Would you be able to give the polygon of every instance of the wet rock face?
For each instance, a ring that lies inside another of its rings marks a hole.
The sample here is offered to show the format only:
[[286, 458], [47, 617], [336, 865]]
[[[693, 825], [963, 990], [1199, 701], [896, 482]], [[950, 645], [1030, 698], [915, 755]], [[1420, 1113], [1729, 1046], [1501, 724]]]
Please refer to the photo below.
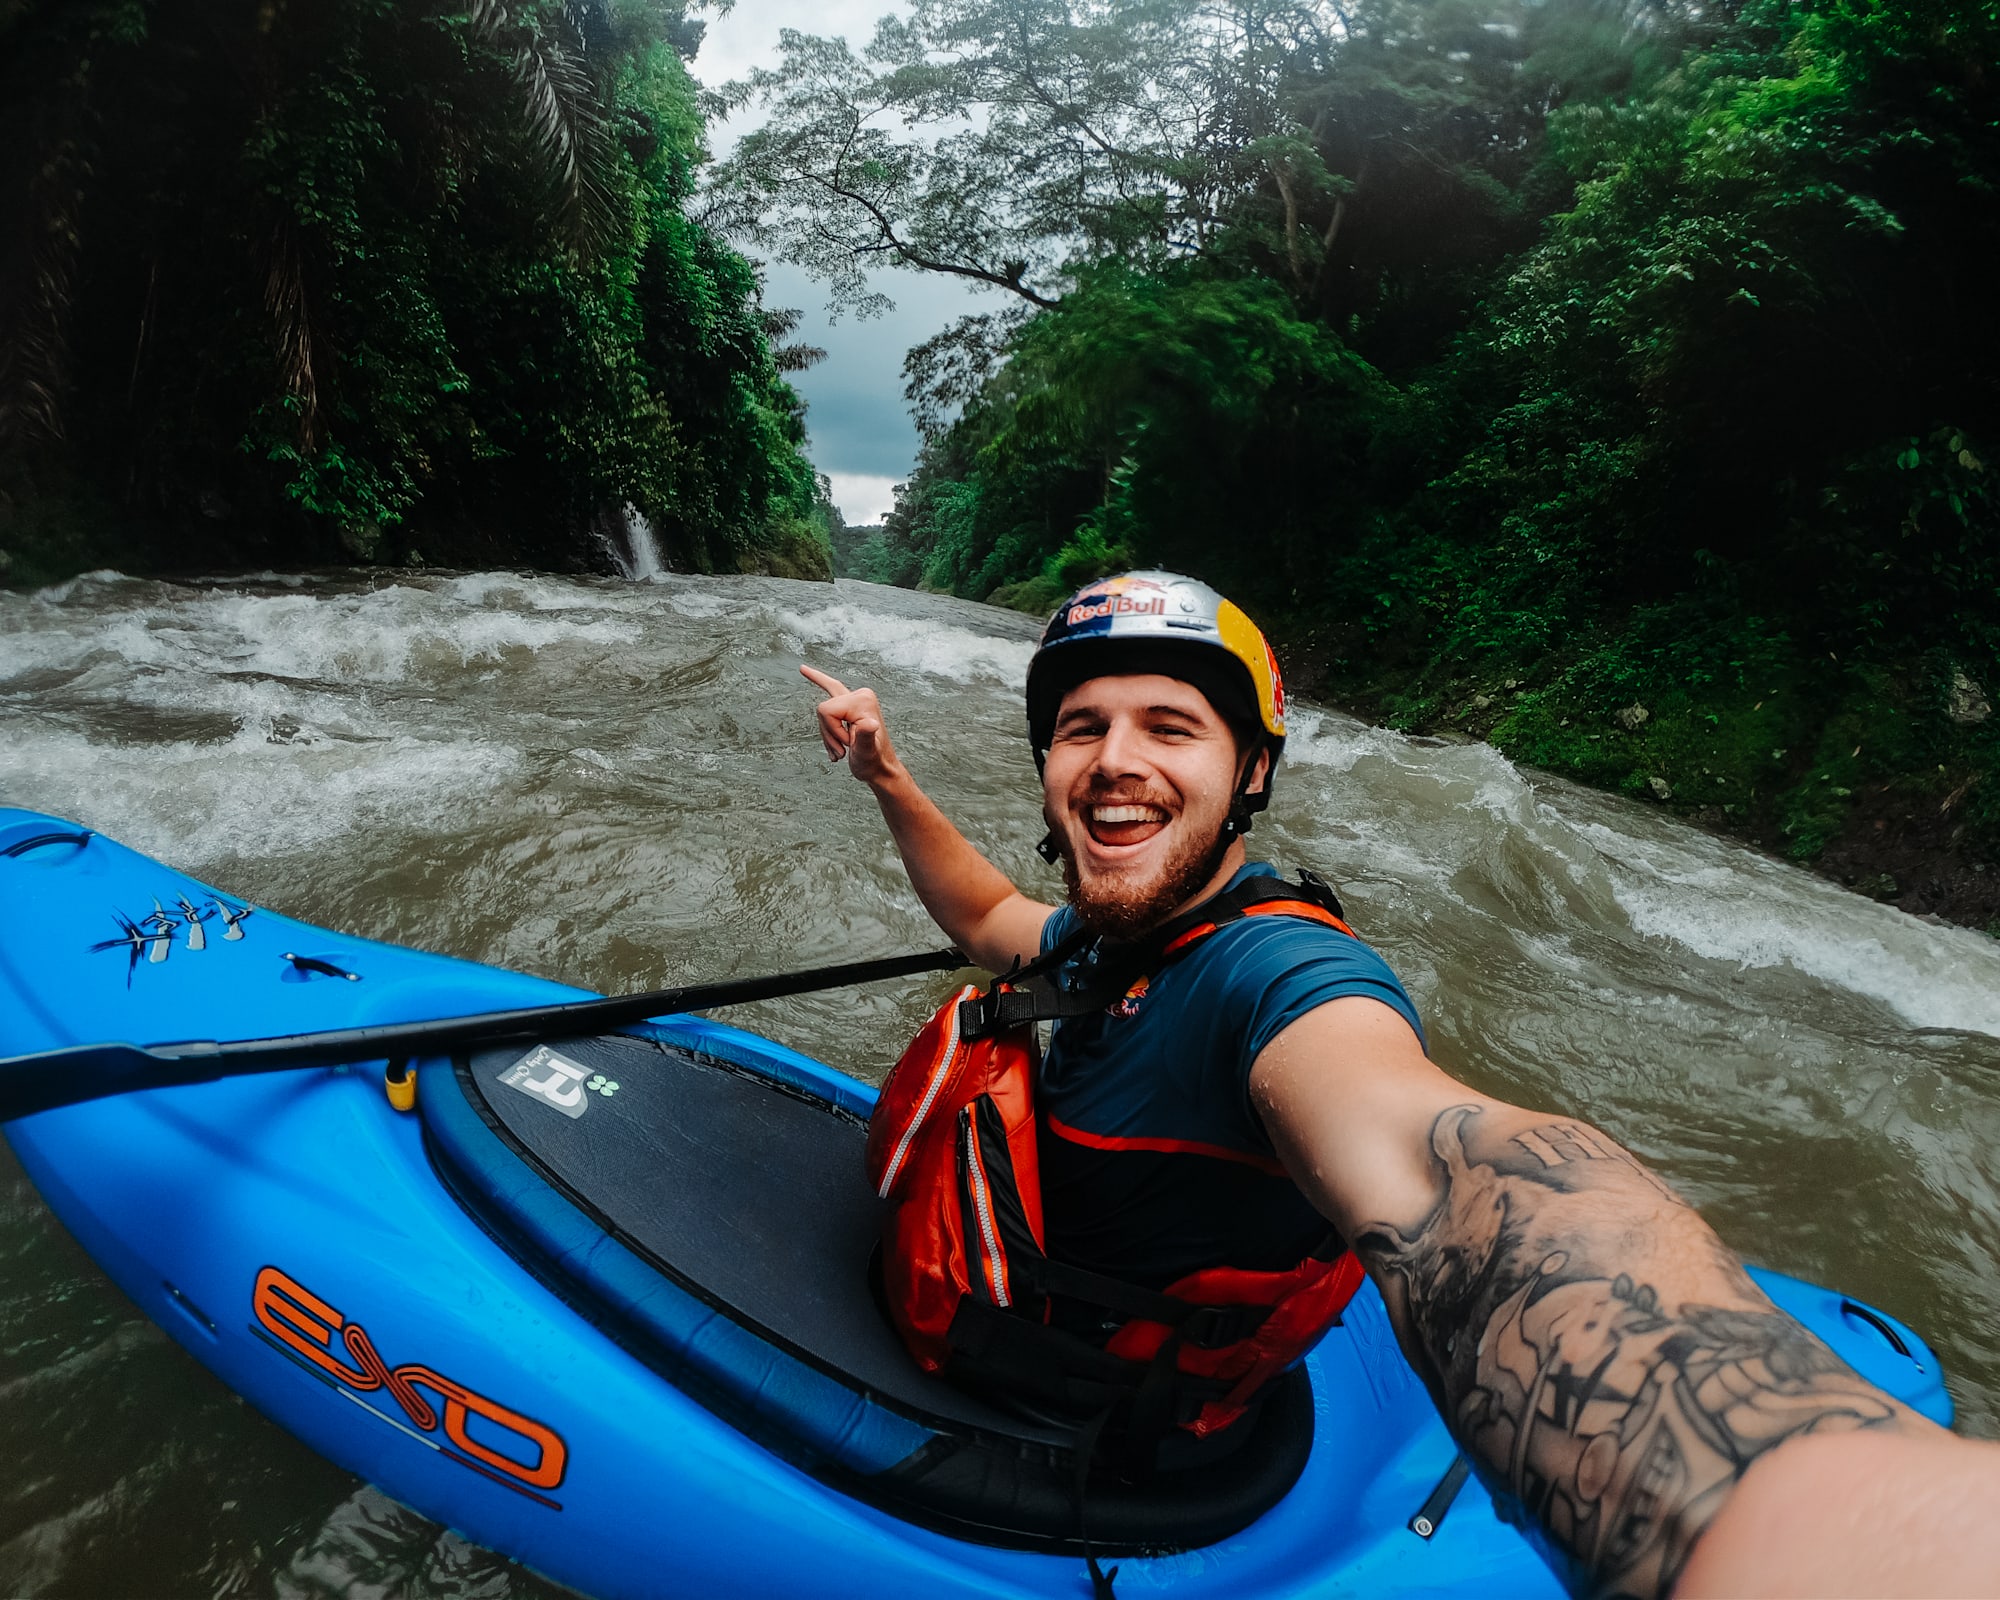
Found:
[[1940, 802], [1934, 793], [1881, 788], [1865, 790], [1843, 829], [1816, 864], [1821, 871], [1861, 893], [1889, 902], [1917, 916], [1940, 915], [1958, 924], [2000, 932], [2000, 865], [1982, 859], [1965, 842], [1960, 810], [1969, 786]]
[[1947, 707], [1947, 714], [1953, 722], [1965, 725], [1977, 724], [1984, 721], [1991, 715], [1992, 707], [1980, 685], [1962, 671], [1954, 671], [1951, 695]]

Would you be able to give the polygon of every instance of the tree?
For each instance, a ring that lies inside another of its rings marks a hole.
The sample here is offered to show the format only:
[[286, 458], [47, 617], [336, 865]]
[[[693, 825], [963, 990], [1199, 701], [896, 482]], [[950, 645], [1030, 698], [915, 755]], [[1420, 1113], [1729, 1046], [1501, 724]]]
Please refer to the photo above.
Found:
[[836, 301], [868, 315], [885, 304], [874, 275], [880, 267], [948, 273], [1011, 294], [1013, 309], [970, 316], [912, 353], [907, 370], [919, 427], [931, 434], [976, 394], [1028, 314], [1053, 310], [1093, 263], [1155, 273], [1195, 260], [1273, 280], [1377, 363], [1404, 370], [1433, 357], [1463, 320], [1494, 262], [1531, 243], [1538, 221], [1562, 194], [1532, 185], [1543, 120], [1566, 93], [1602, 94], [1628, 84], [1689, 31], [1690, 21], [1665, 5], [1628, 9], [1594, 0], [1104, 0], [920, 0], [907, 19], [884, 18], [868, 46], [786, 32], [780, 61], [730, 91], [768, 114], [710, 182], [715, 219], [828, 282]]
[[1329, 182], [1283, 102], [1289, 75], [1332, 50], [1341, 25], [1337, 6], [1310, 0], [917, 0], [908, 18], [884, 17], [866, 49], [786, 30], [779, 64], [732, 88], [737, 100], [760, 100], [768, 121], [745, 138], [713, 182], [729, 220], [779, 255], [828, 280], [839, 298], [869, 309], [868, 269], [878, 263], [945, 273], [996, 286], [1041, 309], [1058, 304], [1076, 261], [1112, 259], [1147, 268], [1209, 249], [1243, 197], [1276, 174], [1295, 191]]
[[1965, 598], [1994, 592], [2000, 569], [1984, 464], [2000, 441], [2000, 384], [1978, 352], [2000, 345], [1987, 264], [2000, 245], [2000, 149], [1988, 63], [2000, 56], [2000, 14], [1928, 0], [1883, 8], [1836, 0], [1811, 8], [1753, 4], [1718, 47], [1691, 58], [1642, 101], [1570, 109], [1552, 123], [1553, 153], [1578, 183], [1576, 201], [1498, 287], [1478, 379], [1498, 404], [1458, 479], [1473, 517], [1490, 526], [1496, 499], [1596, 590], [1648, 602], [1719, 580], [1844, 653], [1898, 612], [1891, 634], [1908, 641], [1983, 612]]
[[680, 57], [700, 36], [678, 0], [291, 0], [235, 12], [187, 0], [23, 0], [0, 16], [0, 308], [0, 463], [17, 498], [23, 481], [107, 486], [127, 521], [149, 517], [181, 559], [512, 558], [565, 567], [596, 560], [593, 521], [626, 502], [646, 512], [680, 559], [701, 566], [751, 564], [810, 524], [813, 493], [799, 402], [776, 366], [753, 266], [686, 214], [704, 138], [698, 94]]

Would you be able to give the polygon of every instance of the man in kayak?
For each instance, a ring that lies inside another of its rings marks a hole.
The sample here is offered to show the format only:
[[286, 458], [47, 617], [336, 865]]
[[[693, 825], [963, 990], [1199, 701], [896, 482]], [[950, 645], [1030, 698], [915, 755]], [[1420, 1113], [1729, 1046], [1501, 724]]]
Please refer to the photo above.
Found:
[[[1059, 984], [1088, 991], [1093, 963], [1120, 976], [1113, 1003], [1062, 1015], [1033, 1085], [1048, 1258], [1154, 1291], [1210, 1268], [1287, 1283], [1328, 1253], [1312, 1246], [1329, 1221], [1377, 1284], [1405, 1350], [1480, 1475], [1524, 1515], [1580, 1591], [1638, 1595], [1744, 1591], [1781, 1576], [1793, 1593], [1991, 1592], [2000, 1558], [1991, 1530], [1970, 1538], [1956, 1515], [2000, 1488], [1990, 1448], [1958, 1441], [1865, 1383], [1767, 1299], [1691, 1208], [1626, 1150], [1583, 1122], [1505, 1104], [1454, 1081], [1428, 1059], [1415, 1010], [1388, 967], [1306, 889], [1285, 892], [1284, 915], [1242, 914], [1281, 894], [1241, 837], [1267, 801], [1285, 730], [1276, 658], [1245, 615], [1204, 585], [1167, 573], [1133, 573], [1086, 587], [1055, 613], [1029, 671], [1028, 719], [1053, 854], [1061, 860], [1069, 903], [1060, 909], [1025, 896], [942, 815], [899, 761], [876, 696], [809, 667], [825, 749], [873, 791], [922, 904], [962, 951], [997, 974], [1059, 952]], [[1885, 1508], [1905, 1522], [1895, 1539], [1843, 1548], [1819, 1515], [1838, 1506], [1850, 1532]], [[1920, 1589], [1908, 1589], [1917, 1540], [1929, 1543]], [[1078, 1333], [1094, 1312], [1089, 1300], [1065, 1313]]]

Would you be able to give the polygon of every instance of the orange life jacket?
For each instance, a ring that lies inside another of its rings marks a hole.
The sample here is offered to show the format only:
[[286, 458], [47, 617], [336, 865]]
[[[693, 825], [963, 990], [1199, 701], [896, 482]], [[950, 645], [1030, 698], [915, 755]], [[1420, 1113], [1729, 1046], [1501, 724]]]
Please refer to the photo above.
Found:
[[[1282, 1272], [1257, 1272], [1221, 1266], [1195, 1271], [1159, 1292], [1051, 1260], [1045, 1252], [1034, 1099], [1038, 1060], [1034, 1021], [1098, 1010], [1211, 933], [1244, 915], [1286, 915], [1319, 921], [1353, 937], [1330, 890], [1306, 874], [1298, 886], [1261, 875], [1215, 897], [1162, 930], [1110, 988], [1056, 991], [1048, 976], [1083, 944], [1081, 936], [982, 991], [969, 985], [939, 1009], [905, 1051], [884, 1087], [870, 1123], [866, 1158], [870, 1180], [894, 1206], [884, 1226], [883, 1281], [891, 1316], [912, 1354], [926, 1370], [960, 1375], [1081, 1414], [1121, 1412], [1120, 1432], [1145, 1450], [1175, 1426], [1204, 1438], [1236, 1421], [1262, 1386], [1301, 1358], [1338, 1319], [1364, 1276], [1356, 1256], [1339, 1244]], [[1123, 1320], [1102, 1348], [1050, 1324], [1050, 1295], [1087, 1302]]]

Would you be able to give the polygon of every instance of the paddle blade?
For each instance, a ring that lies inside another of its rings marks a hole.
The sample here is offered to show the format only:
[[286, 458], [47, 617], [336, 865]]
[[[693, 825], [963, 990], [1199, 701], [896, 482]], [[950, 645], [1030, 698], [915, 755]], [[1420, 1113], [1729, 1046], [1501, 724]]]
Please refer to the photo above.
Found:
[[131, 1043], [98, 1043], [0, 1060], [0, 1122], [124, 1092], [205, 1081], [217, 1076], [217, 1065], [205, 1059], [202, 1045], [176, 1044], [173, 1055], [158, 1054]]

